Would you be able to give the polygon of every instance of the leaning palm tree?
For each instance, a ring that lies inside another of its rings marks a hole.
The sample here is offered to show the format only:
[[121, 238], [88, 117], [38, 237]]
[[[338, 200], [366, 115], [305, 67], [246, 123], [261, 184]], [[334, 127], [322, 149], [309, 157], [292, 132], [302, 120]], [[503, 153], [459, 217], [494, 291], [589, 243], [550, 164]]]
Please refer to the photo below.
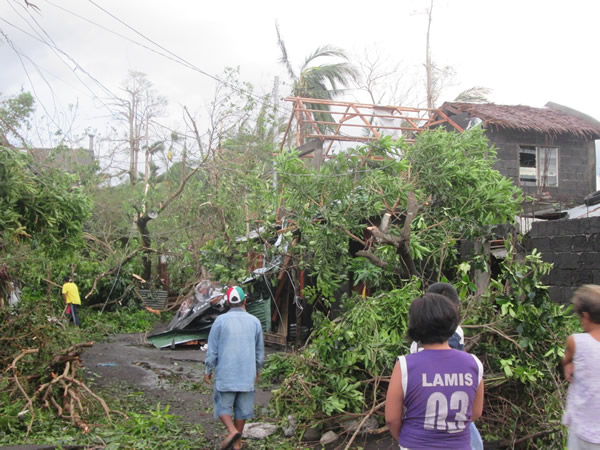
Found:
[[[276, 24], [276, 31], [281, 54], [279, 61], [286, 69], [292, 81], [292, 95], [299, 97], [322, 99], [330, 100], [344, 92], [343, 87], [347, 86], [351, 81], [357, 81], [359, 76], [356, 68], [348, 62], [348, 55], [341, 49], [327, 45], [318, 47], [314, 52], [307, 57], [298, 71], [294, 70], [290, 61], [285, 44], [281, 36], [278, 24]], [[324, 112], [314, 114], [316, 120], [333, 121], [328, 105], [308, 103], [307, 108], [320, 110]], [[325, 58], [340, 58], [341, 62], [317, 65], [316, 60]]]

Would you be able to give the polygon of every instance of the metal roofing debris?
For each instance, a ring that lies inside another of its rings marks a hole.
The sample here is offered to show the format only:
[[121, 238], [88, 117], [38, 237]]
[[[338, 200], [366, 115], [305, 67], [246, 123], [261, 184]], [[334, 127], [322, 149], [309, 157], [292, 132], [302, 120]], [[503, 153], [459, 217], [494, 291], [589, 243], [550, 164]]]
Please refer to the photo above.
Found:
[[576, 219], [581, 218], [596, 217], [600, 216], [600, 205], [592, 206], [588, 206], [584, 204], [570, 209], [565, 211], [569, 219]]
[[[193, 293], [181, 305], [177, 313], [169, 324], [164, 332], [148, 336], [148, 341], [158, 348], [173, 347], [179, 344], [207, 339], [211, 327], [218, 315], [227, 311], [224, 300], [224, 296], [227, 287], [208, 280], [203, 280], [196, 285]], [[264, 332], [271, 332], [271, 314], [270, 299], [253, 299], [250, 294], [247, 301], [246, 310], [260, 320]]]

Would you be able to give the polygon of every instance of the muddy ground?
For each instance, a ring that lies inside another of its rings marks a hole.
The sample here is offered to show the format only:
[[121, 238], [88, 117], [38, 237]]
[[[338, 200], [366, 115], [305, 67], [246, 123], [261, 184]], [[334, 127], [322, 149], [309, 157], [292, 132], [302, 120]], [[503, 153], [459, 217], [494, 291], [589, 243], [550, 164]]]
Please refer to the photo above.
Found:
[[[201, 424], [205, 431], [206, 438], [211, 442], [212, 448], [217, 448], [224, 436], [224, 427], [212, 417], [212, 387], [203, 383], [205, 353], [197, 346], [180, 346], [173, 349], [158, 349], [148, 343], [144, 334], [113, 335], [106, 342], [98, 343], [83, 353], [82, 358], [87, 378], [92, 386], [105, 387], [126, 386], [128, 390], [142, 393], [151, 404], [170, 405], [170, 413], [181, 417], [183, 421], [193, 424]], [[360, 448], [372, 450], [398, 448], [393, 445], [393, 440], [386, 434], [357, 439], [351, 448]], [[255, 396], [255, 412], [264, 422], [269, 413], [267, 408], [273, 386], [258, 387]], [[305, 442], [297, 448], [322, 448], [317, 442]], [[244, 448], [264, 448], [256, 442], [245, 440]], [[328, 445], [327, 449], [346, 448], [341, 439], [335, 443]], [[293, 441], [282, 438], [282, 447], [289, 448], [293, 445]], [[267, 346], [266, 354], [282, 350]]]

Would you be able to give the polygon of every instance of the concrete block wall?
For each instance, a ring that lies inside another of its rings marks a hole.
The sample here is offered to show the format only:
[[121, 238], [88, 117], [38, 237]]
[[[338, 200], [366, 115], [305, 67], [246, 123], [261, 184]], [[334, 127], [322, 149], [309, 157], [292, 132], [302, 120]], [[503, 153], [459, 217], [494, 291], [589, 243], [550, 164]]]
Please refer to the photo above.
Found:
[[558, 303], [568, 303], [575, 289], [584, 284], [600, 284], [600, 217], [591, 217], [591, 218], [535, 222], [525, 241], [525, 246], [528, 252], [535, 248], [540, 252], [544, 261], [554, 264], [553, 270], [542, 281], [548, 285], [551, 298]]

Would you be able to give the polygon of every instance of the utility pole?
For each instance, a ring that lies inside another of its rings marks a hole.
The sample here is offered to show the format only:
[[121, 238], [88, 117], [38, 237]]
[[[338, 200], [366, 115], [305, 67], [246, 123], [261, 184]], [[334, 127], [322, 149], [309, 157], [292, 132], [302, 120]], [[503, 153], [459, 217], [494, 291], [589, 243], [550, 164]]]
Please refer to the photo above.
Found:
[[425, 64], [426, 72], [426, 82], [427, 108], [434, 108], [435, 99], [434, 101], [433, 70], [431, 56], [430, 37], [432, 16], [432, 12], [434, 1], [435, 0], [431, 0], [430, 6], [428, 12], [428, 22], [426, 38], [426, 60]]
[[89, 141], [88, 147], [89, 151], [90, 156], [91, 154], [92, 160], [95, 160], [94, 153], [94, 137], [96, 137], [92, 134], [88, 134], [89, 140]]
[[[274, 80], [273, 99], [274, 118], [273, 133], [273, 154], [278, 144], [278, 124], [279, 116], [278, 112], [279, 90], [279, 77], [275, 76]], [[275, 160], [273, 162], [273, 187], [274, 191], [277, 191], [277, 172]]]

